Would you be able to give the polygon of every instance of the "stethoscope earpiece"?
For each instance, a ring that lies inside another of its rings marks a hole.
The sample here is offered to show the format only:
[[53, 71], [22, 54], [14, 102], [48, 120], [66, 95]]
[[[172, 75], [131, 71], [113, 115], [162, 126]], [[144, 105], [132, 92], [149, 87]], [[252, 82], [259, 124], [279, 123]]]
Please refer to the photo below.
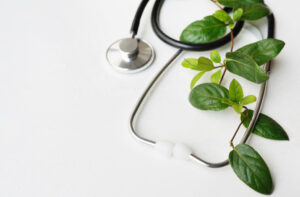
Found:
[[141, 71], [145, 69], [152, 64], [153, 61], [155, 56], [154, 50], [152, 46], [146, 42], [140, 39], [134, 38], [126, 38], [119, 40], [114, 43], [108, 48], [106, 56], [108, 61], [110, 64], [112, 66], [118, 70], [122, 72], [131, 73], [135, 73]]

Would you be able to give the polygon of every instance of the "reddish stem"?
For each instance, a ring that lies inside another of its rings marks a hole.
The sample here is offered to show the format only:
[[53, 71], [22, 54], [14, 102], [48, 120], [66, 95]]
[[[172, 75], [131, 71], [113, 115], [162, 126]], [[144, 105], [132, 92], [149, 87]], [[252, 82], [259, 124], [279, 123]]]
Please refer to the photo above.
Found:
[[216, 0], [211, 0], [219, 9], [223, 10], [224, 8], [218, 4]]
[[[230, 30], [231, 40], [231, 47], [230, 52], [233, 52], [234, 46], [234, 35], [232, 30]], [[227, 70], [225, 66], [225, 70], [224, 70], [221, 78], [219, 82], [219, 84], [220, 86], [223, 80]]]
[[232, 29], [230, 30], [231, 38], [231, 50], [229, 51], [233, 52], [234, 44], [234, 35]]
[[230, 141], [230, 145], [233, 149], [234, 148], [233, 141], [235, 138], [237, 134], [240, 129], [241, 125], [245, 122], [249, 115], [249, 111], [247, 107], [243, 106], [243, 107], [246, 111], [246, 115], [239, 125], [234, 134], [231, 140]]

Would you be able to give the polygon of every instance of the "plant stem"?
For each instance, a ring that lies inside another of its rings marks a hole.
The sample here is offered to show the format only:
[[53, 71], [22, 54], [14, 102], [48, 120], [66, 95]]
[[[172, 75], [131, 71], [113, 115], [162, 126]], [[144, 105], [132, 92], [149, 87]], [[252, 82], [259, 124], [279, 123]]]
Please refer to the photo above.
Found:
[[[233, 52], [234, 46], [234, 37], [232, 29], [230, 29], [231, 39], [231, 47], [230, 52]], [[227, 70], [225, 66], [225, 68], [223, 72], [222, 76], [219, 82], [219, 84], [220, 86], [223, 80]]]
[[219, 84], [220, 86], [223, 80], [227, 70], [225, 66], [225, 68], [223, 72], [222, 76], [219, 82]]
[[233, 31], [234, 30], [230, 29], [231, 39], [231, 48], [230, 52], [233, 52], [234, 44], [234, 38]]
[[246, 110], [246, 115], [239, 125], [234, 134], [231, 140], [230, 141], [230, 145], [233, 149], [234, 148], [233, 141], [235, 138], [237, 134], [240, 129], [241, 126], [246, 120], [248, 118], [249, 112], [248, 108], [245, 106], [242, 107]]
[[223, 10], [223, 7], [218, 4], [216, 0], [211, 0], [219, 9]]
[[216, 69], [224, 67], [226, 65], [219, 65], [221, 66], [217, 66], [213, 69]]

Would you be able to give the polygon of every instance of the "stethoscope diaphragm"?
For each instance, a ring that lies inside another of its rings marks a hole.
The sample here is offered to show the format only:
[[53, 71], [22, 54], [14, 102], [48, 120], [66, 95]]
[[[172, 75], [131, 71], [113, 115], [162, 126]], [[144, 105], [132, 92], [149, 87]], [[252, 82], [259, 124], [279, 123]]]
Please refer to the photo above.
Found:
[[154, 50], [152, 46], [146, 42], [140, 39], [134, 38], [124, 38], [113, 43], [108, 49], [106, 55], [107, 59], [111, 66], [112, 66], [116, 69], [122, 72], [131, 73], [135, 73], [145, 69], [152, 64], [153, 61], [155, 56]]

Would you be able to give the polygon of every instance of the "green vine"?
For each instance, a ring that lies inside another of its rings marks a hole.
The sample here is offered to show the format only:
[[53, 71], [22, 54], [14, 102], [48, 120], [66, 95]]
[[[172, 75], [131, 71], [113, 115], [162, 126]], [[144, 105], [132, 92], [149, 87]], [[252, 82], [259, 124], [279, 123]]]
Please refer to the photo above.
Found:
[[[190, 86], [191, 90], [189, 98], [190, 103], [197, 109], [219, 111], [231, 107], [236, 113], [240, 114], [241, 121], [228, 144], [233, 148], [229, 155], [229, 161], [233, 170], [240, 179], [251, 188], [263, 194], [271, 194], [273, 191], [273, 184], [270, 172], [265, 162], [262, 158], [251, 146], [244, 144], [234, 145], [234, 139], [243, 124], [247, 129], [253, 115], [253, 110], [247, 108], [247, 105], [256, 102], [256, 97], [253, 95], [244, 95], [243, 89], [239, 82], [234, 78], [231, 82], [229, 88], [221, 85], [227, 71], [244, 78], [254, 83], [261, 84], [266, 82], [269, 78], [268, 74], [260, 67], [275, 58], [281, 51], [285, 44], [283, 41], [275, 39], [266, 39], [253, 43], [247, 45], [234, 51], [234, 37], [232, 29], [239, 20], [248, 21], [254, 21], [269, 15], [270, 11], [264, 4], [263, 0], [211, 0], [219, 9], [211, 15], [192, 23], [184, 29], [180, 37], [180, 40], [187, 43], [196, 44], [211, 42], [220, 39], [229, 29], [231, 36], [231, 44], [230, 49], [223, 61], [217, 49], [210, 52], [210, 57], [188, 58], [181, 63], [183, 67], [195, 70], [200, 72], [192, 79]], [[263, 114], [260, 114], [252, 131], [256, 135], [269, 139], [276, 140], [289, 140], [288, 136], [282, 127], [273, 119]], [[203, 75], [212, 71], [216, 71], [210, 77], [210, 83], [204, 83], [196, 85]], [[224, 11], [222, 5], [233, 9], [233, 16]]]

